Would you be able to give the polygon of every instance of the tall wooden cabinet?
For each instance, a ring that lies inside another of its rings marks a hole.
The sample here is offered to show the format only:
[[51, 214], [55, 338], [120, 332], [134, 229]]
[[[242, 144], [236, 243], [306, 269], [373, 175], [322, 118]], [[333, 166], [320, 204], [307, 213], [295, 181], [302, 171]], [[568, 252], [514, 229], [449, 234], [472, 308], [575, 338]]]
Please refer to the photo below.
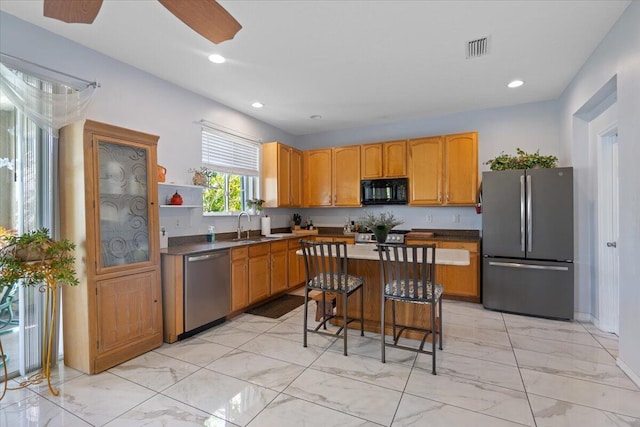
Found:
[[278, 142], [270, 142], [262, 145], [262, 168], [261, 172], [262, 180], [262, 197], [265, 201], [264, 207], [298, 207], [302, 206], [302, 152], [294, 148]]
[[465, 133], [412, 139], [408, 141], [408, 165], [410, 190], [409, 204], [418, 206], [435, 205], [475, 205], [478, 186], [478, 161], [477, 132]]
[[157, 136], [87, 120], [63, 128], [60, 132], [60, 178], [61, 236], [76, 243], [76, 269], [80, 283], [78, 287], [63, 287], [64, 365], [88, 373], [98, 373], [162, 345], [162, 305], [161, 296], [157, 186]]
[[314, 207], [325, 207], [334, 206], [339, 207], [360, 206], [360, 145], [304, 151], [303, 156], [303, 166], [305, 186], [304, 194], [305, 206]]

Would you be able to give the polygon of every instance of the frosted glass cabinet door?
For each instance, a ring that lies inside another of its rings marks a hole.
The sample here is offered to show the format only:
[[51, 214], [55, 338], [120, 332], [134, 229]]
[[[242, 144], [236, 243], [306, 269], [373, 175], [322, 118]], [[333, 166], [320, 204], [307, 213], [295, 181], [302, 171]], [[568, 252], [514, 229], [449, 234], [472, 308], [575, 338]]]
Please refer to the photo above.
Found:
[[101, 267], [105, 268], [150, 261], [149, 240], [149, 194], [147, 182], [149, 154], [147, 149], [137, 146], [124, 145], [101, 140], [98, 144], [99, 182], [99, 231], [101, 262]]

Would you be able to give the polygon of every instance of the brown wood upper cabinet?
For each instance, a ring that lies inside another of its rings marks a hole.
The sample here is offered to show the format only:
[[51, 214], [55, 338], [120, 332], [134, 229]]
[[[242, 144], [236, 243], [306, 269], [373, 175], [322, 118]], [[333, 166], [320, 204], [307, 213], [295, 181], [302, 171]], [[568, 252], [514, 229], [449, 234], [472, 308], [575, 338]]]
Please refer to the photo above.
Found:
[[86, 373], [95, 373], [103, 371], [162, 345], [163, 322], [160, 271], [157, 171], [157, 136], [87, 120], [60, 129], [60, 182], [61, 236], [74, 242], [79, 286], [62, 288], [65, 365]]
[[304, 194], [304, 205], [311, 207], [348, 206], [360, 206], [360, 145], [303, 151], [303, 166], [305, 187]]
[[407, 176], [407, 167], [406, 140], [399, 140], [361, 145], [361, 179], [369, 179], [403, 177]]
[[408, 144], [409, 198], [409, 205], [419, 206], [432, 205], [475, 205], [478, 185], [478, 145], [477, 132], [466, 133], [410, 139]]
[[298, 207], [302, 206], [302, 152], [294, 148], [278, 142], [270, 142], [262, 145], [262, 197], [265, 201], [264, 207]]

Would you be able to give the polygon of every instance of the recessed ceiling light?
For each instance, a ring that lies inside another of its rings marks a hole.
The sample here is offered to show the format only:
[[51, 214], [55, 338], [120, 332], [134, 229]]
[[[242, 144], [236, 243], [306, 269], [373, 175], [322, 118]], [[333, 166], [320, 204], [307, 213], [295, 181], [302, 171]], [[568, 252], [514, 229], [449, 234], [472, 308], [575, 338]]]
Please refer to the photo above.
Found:
[[254, 102], [250, 105], [254, 108], [261, 108], [265, 105], [260, 102], [256, 101], [257, 102]]
[[221, 55], [217, 54], [213, 54], [208, 57], [208, 59], [212, 62], [218, 64], [224, 63], [227, 60]]
[[507, 86], [510, 88], [516, 88], [522, 86], [524, 83], [524, 81], [520, 80], [512, 80]]
[[312, 115], [311, 114], [310, 119], [322, 119], [322, 116], [320, 115]]

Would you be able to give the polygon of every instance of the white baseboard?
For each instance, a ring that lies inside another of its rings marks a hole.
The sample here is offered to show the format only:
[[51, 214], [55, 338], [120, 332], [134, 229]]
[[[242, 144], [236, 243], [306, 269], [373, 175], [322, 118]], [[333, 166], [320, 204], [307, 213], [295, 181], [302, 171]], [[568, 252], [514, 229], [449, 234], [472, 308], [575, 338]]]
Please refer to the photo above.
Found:
[[619, 357], [616, 359], [616, 363], [631, 380], [639, 387], [640, 387], [640, 376], [633, 371], [632, 372], [631, 368], [626, 365]]
[[589, 322], [593, 323], [595, 321], [594, 320], [593, 316], [589, 313], [574, 312], [574, 320], [582, 322]]

